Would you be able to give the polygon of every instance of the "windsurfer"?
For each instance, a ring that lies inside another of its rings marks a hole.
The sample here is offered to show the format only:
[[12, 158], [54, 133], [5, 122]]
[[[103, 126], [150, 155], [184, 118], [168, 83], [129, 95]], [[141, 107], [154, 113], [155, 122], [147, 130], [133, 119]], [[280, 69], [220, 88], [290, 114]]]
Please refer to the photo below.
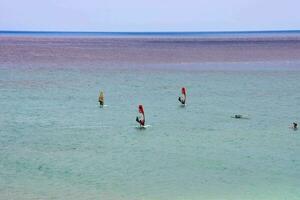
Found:
[[104, 104], [104, 94], [102, 90], [99, 95], [98, 101], [99, 101], [101, 108]]
[[185, 105], [186, 99], [186, 89], [183, 87], [181, 91], [182, 95], [183, 96], [178, 97], [178, 100], [182, 103], [180, 104]]
[[144, 126], [145, 124], [145, 117], [143, 107], [142, 105], [139, 105], [138, 110], [139, 110], [139, 114], [136, 118], [136, 121], [141, 125], [139, 126]]

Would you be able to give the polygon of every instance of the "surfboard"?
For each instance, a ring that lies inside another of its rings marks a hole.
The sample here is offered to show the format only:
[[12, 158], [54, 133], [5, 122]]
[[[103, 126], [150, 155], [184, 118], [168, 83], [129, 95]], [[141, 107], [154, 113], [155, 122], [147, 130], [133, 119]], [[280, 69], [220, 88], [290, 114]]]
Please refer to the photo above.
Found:
[[146, 125], [142, 126], [136, 126], [137, 129], [146, 129], [150, 127], [152, 125]]

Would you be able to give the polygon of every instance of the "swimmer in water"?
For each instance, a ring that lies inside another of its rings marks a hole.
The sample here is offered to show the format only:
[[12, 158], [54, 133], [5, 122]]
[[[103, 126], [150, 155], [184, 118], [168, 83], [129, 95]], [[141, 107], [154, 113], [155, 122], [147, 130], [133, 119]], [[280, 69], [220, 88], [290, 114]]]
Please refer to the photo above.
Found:
[[247, 116], [239, 114], [234, 114], [236, 115], [231, 116], [232, 118], [239, 119], [249, 119], [249, 116], [245, 115]]
[[295, 122], [293, 122], [293, 128], [295, 131], [298, 127], [297, 128], [297, 123]]
[[243, 117], [241, 116], [243, 115], [237, 114], [233, 116], [235, 117], [234, 118], [238, 119]]

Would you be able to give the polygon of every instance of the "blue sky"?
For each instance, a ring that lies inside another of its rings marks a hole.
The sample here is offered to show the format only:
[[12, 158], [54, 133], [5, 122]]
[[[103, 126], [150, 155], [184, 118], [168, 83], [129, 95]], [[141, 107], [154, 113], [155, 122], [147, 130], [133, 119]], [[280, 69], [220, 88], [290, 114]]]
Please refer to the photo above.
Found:
[[97, 0], [0, 0], [0, 30], [54, 31], [145, 31], [243, 31], [266, 30], [300, 30], [300, 0], [209, 0], [205, 1], [201, 0]]

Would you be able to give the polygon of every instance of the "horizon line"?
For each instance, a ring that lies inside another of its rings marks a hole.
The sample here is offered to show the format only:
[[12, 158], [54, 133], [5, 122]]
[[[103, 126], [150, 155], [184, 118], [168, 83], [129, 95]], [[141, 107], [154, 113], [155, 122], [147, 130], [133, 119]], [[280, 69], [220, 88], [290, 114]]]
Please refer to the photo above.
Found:
[[25, 30], [0, 30], [0, 33], [84, 33], [82, 34], [95, 33], [114, 34], [146, 34], [144, 33], [153, 34], [161, 34], [165, 33], [172, 34], [181, 33], [185, 34], [208, 33], [216, 33], [214, 34], [223, 33], [273, 33], [298, 32], [300, 33], [300, 29], [298, 30], [260, 30], [240, 31], [51, 31]]

